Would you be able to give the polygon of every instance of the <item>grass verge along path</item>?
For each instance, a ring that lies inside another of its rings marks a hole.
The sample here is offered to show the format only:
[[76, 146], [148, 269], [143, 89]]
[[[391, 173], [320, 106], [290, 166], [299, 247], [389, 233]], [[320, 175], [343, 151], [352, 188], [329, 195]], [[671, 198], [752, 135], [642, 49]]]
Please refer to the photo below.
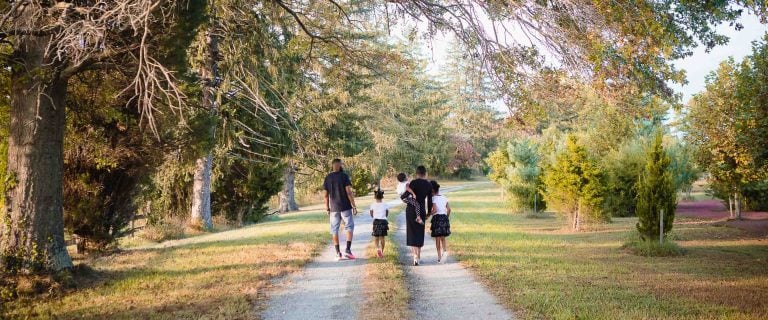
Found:
[[0, 318], [71, 319], [249, 319], [257, 317], [254, 305], [264, 294], [272, 279], [301, 269], [327, 241], [327, 216], [320, 212], [302, 212], [274, 217], [265, 222], [239, 229], [185, 239], [153, 248], [137, 249], [86, 261], [87, 265], [77, 272], [79, 287], [70, 292], [31, 299], [20, 299], [6, 304]]
[[[389, 224], [390, 228], [387, 235], [385, 250], [383, 259], [371, 258], [365, 268], [365, 278], [364, 289], [366, 298], [358, 315], [358, 319], [376, 320], [405, 319], [412, 318], [408, 308], [409, 293], [405, 283], [405, 276], [398, 259], [399, 248], [402, 244], [398, 243], [395, 237], [397, 230], [397, 218], [400, 208], [390, 208]], [[367, 257], [376, 257], [376, 248], [372, 243], [367, 250]]]
[[450, 193], [449, 198], [453, 212], [451, 220], [453, 234], [449, 239], [449, 247], [462, 263], [472, 269], [500, 299], [521, 318], [590, 319], [768, 319], [768, 273], [765, 266], [768, 261], [768, 241], [736, 229], [716, 226], [688, 218], [677, 218], [672, 237], [688, 252], [679, 257], [653, 258], [635, 256], [620, 248], [633, 230], [636, 218], [615, 218], [613, 223], [597, 226], [588, 231], [576, 233], [561, 230], [566, 223], [550, 214], [541, 219], [526, 218], [524, 214], [512, 214], [501, 201], [499, 188], [490, 185]]

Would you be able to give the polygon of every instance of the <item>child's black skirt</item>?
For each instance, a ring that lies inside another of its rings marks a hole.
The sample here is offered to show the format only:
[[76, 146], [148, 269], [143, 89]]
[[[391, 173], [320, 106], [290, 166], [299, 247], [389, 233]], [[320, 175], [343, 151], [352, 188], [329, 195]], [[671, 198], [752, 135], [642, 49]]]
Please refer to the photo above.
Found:
[[451, 234], [450, 227], [449, 216], [441, 214], [437, 214], [432, 217], [431, 222], [431, 237], [446, 237]]
[[385, 219], [374, 219], [373, 224], [373, 228], [372, 236], [377, 237], [383, 236], [387, 236], [388, 232], [388, 221]]

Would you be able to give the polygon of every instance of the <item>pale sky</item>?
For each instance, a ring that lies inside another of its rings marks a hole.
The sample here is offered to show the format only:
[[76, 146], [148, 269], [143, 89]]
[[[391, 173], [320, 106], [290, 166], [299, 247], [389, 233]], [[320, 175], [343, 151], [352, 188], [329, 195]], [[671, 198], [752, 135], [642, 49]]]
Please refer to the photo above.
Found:
[[[671, 83], [670, 84], [675, 91], [683, 94], [683, 103], [687, 103], [693, 94], [697, 93], [705, 87], [705, 76], [716, 69], [720, 62], [732, 56], [738, 61], [742, 60], [744, 56], [750, 54], [752, 42], [761, 38], [768, 30], [768, 26], [760, 23], [757, 16], [749, 14], [742, 17], [739, 21], [744, 27], [740, 32], [726, 24], [718, 27], [719, 32], [729, 37], [730, 41], [727, 45], [715, 47], [708, 54], [702, 46], [695, 49], [693, 55], [685, 59], [675, 61], [674, 63], [678, 69], [686, 70], [688, 84], [683, 86]], [[443, 35], [439, 35], [424, 44], [422, 49], [425, 58], [430, 62], [426, 69], [428, 73], [438, 76], [447, 59], [446, 54], [449, 47], [454, 45], [452, 38]], [[500, 106], [502, 111], [506, 111], [506, 107]]]

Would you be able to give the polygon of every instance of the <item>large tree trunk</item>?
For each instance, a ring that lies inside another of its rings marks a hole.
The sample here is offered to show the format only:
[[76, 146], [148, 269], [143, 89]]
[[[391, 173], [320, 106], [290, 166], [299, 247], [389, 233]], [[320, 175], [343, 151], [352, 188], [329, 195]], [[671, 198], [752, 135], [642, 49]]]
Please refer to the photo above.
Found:
[[283, 190], [279, 194], [279, 211], [282, 213], [296, 211], [299, 209], [295, 198], [295, 179], [296, 169], [293, 165], [289, 165], [285, 170], [284, 179]]
[[3, 267], [31, 271], [59, 270], [72, 268], [72, 262], [66, 248], [64, 236], [62, 179], [63, 169], [63, 143], [65, 128], [65, 111], [64, 104], [67, 88], [67, 81], [54, 72], [45, 56], [45, 52], [48, 42], [46, 38], [25, 37], [18, 39], [15, 57], [20, 63], [13, 68], [11, 95], [12, 105], [9, 132], [7, 173], [9, 182], [5, 191], [5, 209], [0, 215], [0, 254], [3, 258]]
[[211, 185], [212, 163], [212, 156], [210, 153], [202, 158], [197, 159], [194, 173], [191, 214], [191, 220], [192, 224], [200, 223], [204, 229], [208, 229], [212, 228], [211, 199]]
[[[213, 227], [211, 216], [211, 181], [213, 160], [211, 150], [204, 157], [196, 160], [196, 165], [194, 173], [193, 196], [191, 212], [191, 220], [192, 224], [202, 223], [204, 228], [209, 229]], [[218, 85], [218, 39], [212, 27], [209, 27], [206, 38], [206, 63], [204, 63], [200, 71], [200, 75], [204, 82], [202, 98], [202, 105], [208, 108], [214, 116], [217, 112], [216, 90]], [[215, 12], [211, 11], [211, 25], [215, 27], [216, 23]], [[215, 132], [216, 128], [211, 128], [212, 139], [215, 139]]]

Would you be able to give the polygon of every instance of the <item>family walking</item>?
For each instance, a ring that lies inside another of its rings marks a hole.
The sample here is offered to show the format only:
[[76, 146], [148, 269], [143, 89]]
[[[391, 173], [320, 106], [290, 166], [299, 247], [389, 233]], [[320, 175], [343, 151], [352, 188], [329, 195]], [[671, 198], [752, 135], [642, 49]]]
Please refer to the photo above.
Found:
[[[431, 217], [431, 235], [435, 240], [438, 258], [437, 263], [444, 263], [448, 255], [446, 238], [451, 234], [449, 218], [451, 211], [447, 197], [441, 194], [439, 182], [427, 180], [427, 172], [425, 166], [417, 166], [414, 179], [410, 181], [404, 172], [397, 175], [398, 185], [396, 190], [400, 198], [406, 205], [406, 243], [411, 249], [414, 266], [419, 266], [421, 257], [421, 252], [424, 242], [427, 218]], [[332, 163], [333, 171], [326, 176], [324, 183], [326, 211], [329, 216], [331, 233], [336, 252], [337, 260], [348, 259], [356, 259], [351, 250], [354, 227], [354, 216], [357, 212], [349, 176], [343, 171], [343, 165], [341, 159], [334, 159]], [[377, 251], [377, 256], [382, 259], [388, 228], [388, 221], [389, 207], [383, 202], [384, 192], [378, 189], [374, 195], [375, 200], [368, 212], [373, 219], [373, 230], [372, 234]], [[340, 250], [338, 231], [343, 220], [346, 233], [346, 248], [343, 255]]]

